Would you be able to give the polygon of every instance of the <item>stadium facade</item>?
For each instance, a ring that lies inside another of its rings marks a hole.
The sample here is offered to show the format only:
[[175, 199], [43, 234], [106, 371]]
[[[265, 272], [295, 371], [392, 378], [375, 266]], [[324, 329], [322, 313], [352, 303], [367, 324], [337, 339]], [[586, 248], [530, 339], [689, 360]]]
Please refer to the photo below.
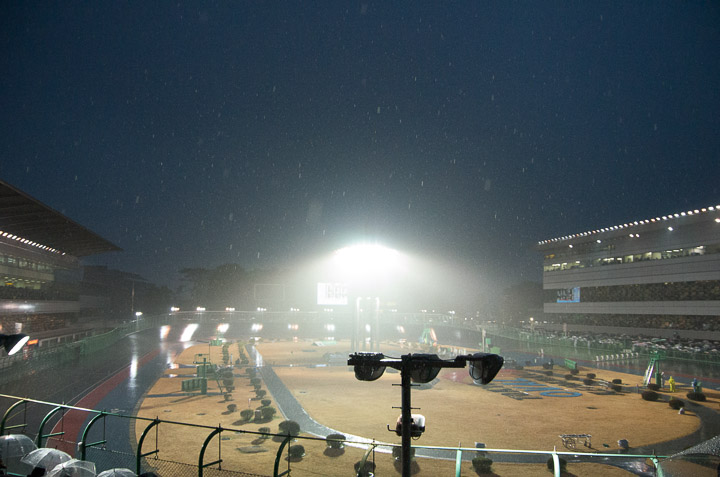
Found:
[[543, 269], [544, 308], [545, 317], [554, 322], [572, 323], [592, 325], [649, 327], [712, 330], [720, 330], [720, 205], [716, 205], [632, 222], [538, 242], [537, 249], [544, 254]]
[[82, 273], [81, 258], [98, 253], [121, 250], [119, 248], [63, 215], [8, 184], [0, 180], [0, 283], [0, 333], [31, 332], [36, 336], [44, 331], [65, 327], [71, 322], [77, 321], [90, 309], [103, 307], [102, 300], [95, 297], [83, 296], [81, 292]]

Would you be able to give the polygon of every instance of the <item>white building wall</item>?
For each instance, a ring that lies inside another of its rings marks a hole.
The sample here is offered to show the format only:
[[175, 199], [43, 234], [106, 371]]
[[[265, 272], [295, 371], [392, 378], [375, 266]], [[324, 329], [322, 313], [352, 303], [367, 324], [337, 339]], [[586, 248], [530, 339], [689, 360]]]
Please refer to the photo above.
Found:
[[677, 282], [713, 280], [720, 280], [720, 254], [714, 254], [659, 260], [653, 260], [631, 263], [600, 266], [567, 270], [561, 270], [543, 273], [543, 289], [563, 289], [575, 287], [586, 287]]

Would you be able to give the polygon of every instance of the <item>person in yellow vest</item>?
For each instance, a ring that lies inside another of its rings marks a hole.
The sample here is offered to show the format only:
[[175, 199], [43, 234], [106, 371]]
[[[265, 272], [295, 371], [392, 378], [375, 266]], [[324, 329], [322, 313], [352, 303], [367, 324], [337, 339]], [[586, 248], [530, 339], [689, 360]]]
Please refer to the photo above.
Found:
[[671, 376], [668, 381], [669, 386], [670, 388], [670, 392], [675, 392], [676, 388], [676, 383], [673, 377]]

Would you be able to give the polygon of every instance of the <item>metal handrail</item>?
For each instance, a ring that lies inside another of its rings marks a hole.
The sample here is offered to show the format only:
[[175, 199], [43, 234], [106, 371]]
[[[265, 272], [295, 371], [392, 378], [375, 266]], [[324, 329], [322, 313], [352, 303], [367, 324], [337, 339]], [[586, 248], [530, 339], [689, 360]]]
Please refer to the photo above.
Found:
[[[278, 434], [182, 422], [107, 412], [74, 406], [64, 405], [38, 400], [8, 395], [0, 394], [0, 398], [16, 400], [6, 412], [6, 416], [0, 424], [0, 429], [8, 429], [4, 424], [12, 409], [23, 404], [32, 403], [53, 406], [52, 411], [45, 417], [48, 418], [59, 410], [72, 410], [90, 413], [94, 416], [83, 431], [83, 441], [79, 447], [80, 452], [84, 454], [86, 448], [94, 444], [82, 444], [88, 435], [90, 426], [101, 418], [114, 417], [139, 421], [145, 421], [149, 423], [139, 439], [135, 451], [137, 458], [137, 474], [141, 473], [141, 461], [142, 457], [160, 452], [158, 448], [146, 454], [142, 454], [142, 447], [145, 439], [151, 429], [162, 423], [209, 430], [209, 434], [202, 444], [199, 461], [197, 465], [198, 477], [203, 477], [203, 468], [222, 462], [222, 458], [207, 464], [203, 462], [206, 448], [215, 436], [224, 431], [262, 436], [282, 437], [283, 440], [278, 449], [274, 467], [274, 476], [285, 475], [279, 470], [282, 453], [292, 439], [308, 441], [327, 441], [325, 437], [305, 436], [293, 436], [286, 434]], [[579, 452], [560, 452], [555, 449], [551, 450], [504, 449], [484, 448], [480, 450], [476, 448], [430, 446], [412, 445], [416, 449], [428, 449], [438, 451], [445, 451], [456, 454], [456, 470], [457, 475], [458, 460], [464, 452], [488, 452], [503, 454], [545, 455], [553, 459], [557, 470], [559, 467], [559, 457], [564, 456], [577, 456]], [[588, 459], [600, 459], [609, 458], [626, 459], [630, 458], [649, 459], [658, 465], [658, 460], [668, 456], [636, 454], [590, 453], [582, 453]], [[386, 453], [388, 448], [399, 447], [401, 445], [376, 441], [361, 444], [355, 440], [346, 439], [341, 441], [353, 446], [366, 449], [363, 460], [363, 464], [373, 451], [379, 448]], [[217, 441], [222, 447], [222, 438]]]

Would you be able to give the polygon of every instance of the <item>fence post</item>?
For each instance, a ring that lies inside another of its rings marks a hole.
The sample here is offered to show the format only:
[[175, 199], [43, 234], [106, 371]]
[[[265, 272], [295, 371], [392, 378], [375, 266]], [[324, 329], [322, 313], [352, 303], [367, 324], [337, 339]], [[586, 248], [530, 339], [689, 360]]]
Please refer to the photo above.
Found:
[[156, 419], [152, 421], [152, 423], [146, 427], [141, 436], [138, 442], [136, 464], [136, 473], [139, 475], [141, 472], [141, 459], [149, 455], [158, 453], [160, 451], [156, 448], [155, 450], [145, 454], [142, 453], [142, 446], [145, 439], [151, 428], [159, 425], [160, 421], [156, 416]]
[[561, 477], [561, 471], [559, 457], [555, 449], [554, 449], [552, 453], [553, 464], [554, 470], [554, 477]]
[[457, 449], [456, 460], [455, 477], [461, 477], [461, 470], [462, 454], [462, 450], [460, 447]]
[[283, 441], [280, 446], [277, 452], [274, 466], [273, 477], [278, 477], [287, 473], [279, 474], [279, 466], [283, 450], [286, 445], [292, 440], [293, 436], [288, 434]]
[[102, 440], [94, 443], [88, 444], [86, 442], [91, 426], [98, 420], [105, 417], [106, 413], [102, 411], [98, 414], [92, 418], [84, 430], [82, 436], [81, 440], [79, 444], [81, 456], [81, 460], [86, 460], [86, 451], [87, 447], [93, 446], [98, 444], [102, 444], [106, 443], [106, 440]]
[[2, 419], [2, 421], [0, 421], [0, 435], [4, 435], [5, 425], [6, 421], [9, 417], [14, 408], [24, 403], [26, 403], [25, 399], [18, 401], [9, 407], [5, 413]]
[[38, 448], [43, 447], [43, 439], [49, 437], [57, 435], [63, 435], [64, 431], [56, 433], [52, 433], [44, 436], [43, 432], [44, 426], [51, 417], [54, 414], [58, 411], [65, 408], [64, 406], [58, 406], [49, 412], [43, 419], [40, 424], [36, 440], [36, 444]]
[[377, 445], [374, 441], [368, 448], [363, 457], [359, 463], [360, 465], [359, 469], [361, 471], [365, 469], [365, 465], [370, 454], [375, 448]]
[[203, 464], [204, 456], [206, 449], [213, 437], [223, 431], [223, 427], [218, 427], [211, 432], [204, 442], [200, 452], [199, 458], [198, 469], [198, 477], [203, 477], [203, 469], [208, 466], [213, 465], [217, 463], [221, 463], [223, 459], [219, 458], [218, 460], [211, 462], [207, 464]]

